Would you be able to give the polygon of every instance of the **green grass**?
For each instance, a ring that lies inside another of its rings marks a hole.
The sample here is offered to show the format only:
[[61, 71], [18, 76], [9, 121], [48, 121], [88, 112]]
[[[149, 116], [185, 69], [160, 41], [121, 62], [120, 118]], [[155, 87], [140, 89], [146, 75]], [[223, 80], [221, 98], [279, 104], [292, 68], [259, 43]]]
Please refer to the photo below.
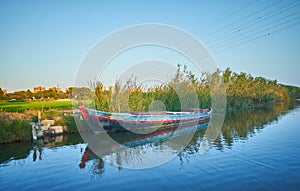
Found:
[[32, 136], [31, 131], [31, 127], [28, 121], [20, 120], [15, 120], [11, 123], [3, 119], [0, 119], [0, 143], [12, 142], [17, 141], [21, 141], [30, 140]]
[[0, 113], [1, 111], [10, 112], [19, 112], [19, 113], [23, 112], [27, 110], [47, 110], [51, 109], [62, 110], [71, 110], [72, 108], [72, 101], [41, 101], [21, 102], [9, 102], [1, 101], [0, 104]]

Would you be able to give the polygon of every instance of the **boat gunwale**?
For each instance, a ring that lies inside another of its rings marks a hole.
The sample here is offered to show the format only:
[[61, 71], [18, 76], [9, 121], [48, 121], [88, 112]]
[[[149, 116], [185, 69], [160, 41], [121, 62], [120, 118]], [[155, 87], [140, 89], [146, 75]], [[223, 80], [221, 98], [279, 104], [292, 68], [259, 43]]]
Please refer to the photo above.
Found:
[[[103, 121], [107, 121], [123, 123], [130, 123], [134, 124], [138, 123], [142, 124], [150, 123], [148, 124], [167, 123], [176, 123], [190, 121], [200, 121], [204, 119], [206, 119], [210, 117], [212, 113], [212, 108], [200, 110], [203, 111], [207, 111], [205, 112], [175, 112], [179, 114], [177, 115], [156, 115], [159, 116], [164, 117], [166, 118], [157, 119], [153, 119], [153, 115], [135, 115], [131, 113], [127, 112], [126, 113], [108, 112], [100, 111], [98, 110], [81, 107], [81, 111], [83, 116], [88, 118], [97, 119]], [[118, 116], [123, 117], [123, 119], [117, 118], [115, 117]], [[171, 116], [173, 117], [173, 119], [169, 118], [167, 118]]]

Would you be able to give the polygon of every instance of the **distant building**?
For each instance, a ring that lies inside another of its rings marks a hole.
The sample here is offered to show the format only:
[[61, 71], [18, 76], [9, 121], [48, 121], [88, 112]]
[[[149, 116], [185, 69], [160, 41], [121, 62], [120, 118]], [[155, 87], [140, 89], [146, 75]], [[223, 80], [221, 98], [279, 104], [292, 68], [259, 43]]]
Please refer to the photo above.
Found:
[[42, 92], [46, 90], [46, 88], [41, 86], [36, 86], [38, 87], [34, 87], [33, 92], [35, 93], [39, 92]]
[[3, 89], [2, 90], [2, 91], [4, 95], [7, 94], [7, 90]]
[[58, 87], [53, 87], [48, 89], [51, 91], [62, 91], [62, 89]]

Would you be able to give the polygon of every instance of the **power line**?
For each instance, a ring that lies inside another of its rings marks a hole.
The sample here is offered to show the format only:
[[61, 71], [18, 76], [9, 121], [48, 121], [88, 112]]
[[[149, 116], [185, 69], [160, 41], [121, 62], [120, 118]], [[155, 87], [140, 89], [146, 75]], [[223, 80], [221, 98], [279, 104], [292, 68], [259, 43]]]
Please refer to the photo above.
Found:
[[[220, 38], [227, 37], [235, 33], [239, 33], [239, 32], [243, 31], [248, 28], [252, 28], [251, 27], [263, 22], [268, 21], [266, 20], [271, 19], [276, 16], [281, 14], [282, 12], [283, 14], [285, 13], [292, 9], [293, 9], [299, 6], [300, 4], [300, 3], [296, 2], [299, 3], [295, 5], [291, 4], [290, 6], [284, 6], [280, 8], [275, 10], [275, 12], [270, 12], [264, 15], [260, 16], [256, 19], [254, 20], [257, 22], [249, 22], [240, 26], [239, 26], [231, 31], [226, 32], [216, 37], [215, 37], [213, 41], [210, 42], [214, 43], [212, 42], [218, 42]], [[284, 8], [286, 9], [281, 9]]]
[[256, 0], [252, 2], [248, 4], [247, 4], [233, 12], [228, 15], [223, 17], [219, 19], [213, 23], [207, 26], [203, 27], [204, 28], [200, 31], [204, 31], [212, 27], [213, 26], [214, 26], [218, 23], [236, 14], [245, 9], [246, 9], [251, 6], [257, 3], [259, 1], [257, 0]]
[[260, 39], [264, 37], [269, 36], [276, 33], [293, 27], [300, 24], [300, 21], [297, 22], [282, 28], [277, 29], [271, 32], [263, 34], [263, 35], [249, 39], [246, 40], [239, 43], [220, 50], [216, 51], [213, 50], [214, 54], [216, 54], [226, 51], [235, 47], [243, 45], [256, 40]]
[[[235, 24], [240, 22], [252, 16], [254, 15], [252, 14], [257, 14], [261, 12], [269, 9], [283, 1], [284, 0], [280, 0], [267, 6], [243, 18], [238, 20], [233, 23], [232, 23], [224, 27], [227, 28], [234, 25]], [[253, 2], [241, 8], [237, 11], [234, 12], [229, 16], [233, 15], [241, 10], [242, 10], [247, 7], [248, 7], [253, 4], [257, 2], [256, 0], [255, 2]], [[164, 59], [166, 59], [174, 57], [173, 54], [168, 54], [170, 55], [162, 55]], [[214, 33], [219, 32], [223, 30], [219, 30], [215, 31], [216, 32]], [[190, 46], [192, 46], [191, 44]]]
[[222, 27], [220, 28], [222, 29], [218, 29], [208, 34], [203, 36], [203, 37], [208, 36], [210, 36], [214, 34], [218, 33], [223, 30], [228, 28], [236, 24], [241, 22], [242, 21], [247, 19], [261, 12], [269, 9], [278, 4], [282, 2], [284, 0], [280, 0], [276, 2], [261, 9], [244, 17], [234, 22], [229, 24], [230, 25], [226, 25]]
[[[260, 0], [256, 0], [254, 1], [249, 3], [240, 8], [226, 16], [221, 18], [213, 23], [214, 24], [211, 24], [207, 26], [202, 30], [200, 31], [204, 31], [210, 28], [223, 20], [224, 20], [238, 13], [243, 10], [244, 10], [253, 5], [257, 3]], [[169, 58], [173, 55], [171, 54], [167, 55], [161, 55], [162, 58], [163, 56], [166, 60], [166, 58]], [[279, 0], [281, 1], [283, 0]]]
[[[272, 26], [272, 25], [273, 24], [281, 21], [291, 17], [298, 14], [299, 15], [299, 13], [297, 12], [295, 13], [294, 13], [276, 20], [272, 22], [266, 24], [262, 27], [260, 28], [256, 28], [250, 31], [246, 31], [246, 32], [239, 36], [239, 38], [232, 38], [224, 41], [213, 46], [211, 46], [211, 48], [216, 49], [220, 48], [218, 47], [226, 46], [226, 44], [230, 44], [236, 41], [239, 41], [250, 36], [250, 37], [259, 33], [263, 32], [267, 30], [273, 29], [275, 27], [280, 26], [286, 23], [294, 20], [299, 18], [299, 16], [286, 21], [282, 23]], [[266, 27], [270, 25], [272, 27]]]
[[[238, 38], [229, 39], [229, 43], [224, 43], [224, 42], [217, 47], [212, 49], [212, 53], [219, 53], [227, 50], [253, 41], [270, 35], [295, 26], [299, 24], [298, 22], [284, 27], [280, 27], [295, 20], [299, 18], [299, 17], [294, 18], [284, 22], [282, 22], [276, 25], [271, 25], [273, 24], [287, 18], [291, 17], [296, 14], [294, 13], [280, 18], [272, 22], [266, 23], [262, 28], [256, 28], [252, 30], [248, 31], [248, 33], [244, 33], [245, 36]], [[282, 6], [268, 13], [263, 15], [263, 20], [261, 16], [260, 20], [253, 23], [249, 21], [240, 26], [244, 27], [243, 30], [252, 26], [257, 27], [257, 23], [263, 22], [269, 19], [271, 19], [280, 14], [285, 13], [289, 10], [294, 8], [298, 6], [297, 1], [291, 4]], [[274, 6], [282, 2], [283, 1], [278, 1], [255, 12], [226, 26], [225, 25], [225, 29], [251, 17], [263, 11], [271, 9]], [[172, 58], [174, 59], [179, 56], [177, 54], [171, 53], [169, 54], [162, 55], [165, 60]], [[249, 6], [257, 2], [257, 1], [247, 4]], [[222, 30], [214, 31], [217, 32], [223, 32], [224, 27]], [[238, 11], [236, 11], [229, 15], [233, 15]], [[264, 32], [274, 29], [272, 32]], [[272, 26], [267, 28], [265, 27], [270, 25]], [[230, 33], [234, 33], [234, 31], [229, 31]], [[203, 55], [204, 58], [207, 55]], [[248, 6], [243, 6], [246, 7]], [[224, 19], [219, 19], [222, 20]]]

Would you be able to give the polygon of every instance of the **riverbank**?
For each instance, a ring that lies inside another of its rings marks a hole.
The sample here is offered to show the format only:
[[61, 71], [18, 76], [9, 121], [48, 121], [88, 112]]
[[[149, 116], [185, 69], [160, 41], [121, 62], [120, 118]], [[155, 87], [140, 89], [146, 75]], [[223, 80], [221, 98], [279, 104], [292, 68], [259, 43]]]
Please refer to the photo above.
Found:
[[[32, 128], [29, 122], [37, 122], [37, 115], [38, 111], [33, 110], [29, 110], [22, 113], [12, 112], [0, 112], [0, 144], [25, 141], [32, 141]], [[69, 134], [78, 133], [78, 131], [73, 114], [72, 110], [62, 110], [50, 109], [42, 113], [42, 119], [47, 119], [55, 121], [54, 125], [63, 126], [65, 130], [63, 134]], [[287, 110], [289, 104], [285, 103], [277, 103], [277, 104], [266, 106], [259, 109], [247, 109], [247, 111], [251, 111], [255, 110], [259, 111], [264, 110], [273, 110], [273, 108], [281, 108], [284, 104]], [[227, 115], [231, 114], [234, 111], [230, 110], [227, 110]], [[235, 112], [241, 112], [241, 110], [235, 110]]]
[[[28, 141], [32, 140], [32, 128], [29, 122], [37, 122], [37, 111], [28, 111], [23, 113], [9, 112], [0, 112], [0, 144], [15, 142], [22, 141]], [[72, 113], [68, 112], [59, 112], [58, 110], [50, 109], [52, 110], [45, 111], [42, 115], [44, 119], [50, 119], [55, 121], [55, 125], [64, 126], [65, 128], [64, 134], [69, 134], [78, 132], [73, 115]]]

